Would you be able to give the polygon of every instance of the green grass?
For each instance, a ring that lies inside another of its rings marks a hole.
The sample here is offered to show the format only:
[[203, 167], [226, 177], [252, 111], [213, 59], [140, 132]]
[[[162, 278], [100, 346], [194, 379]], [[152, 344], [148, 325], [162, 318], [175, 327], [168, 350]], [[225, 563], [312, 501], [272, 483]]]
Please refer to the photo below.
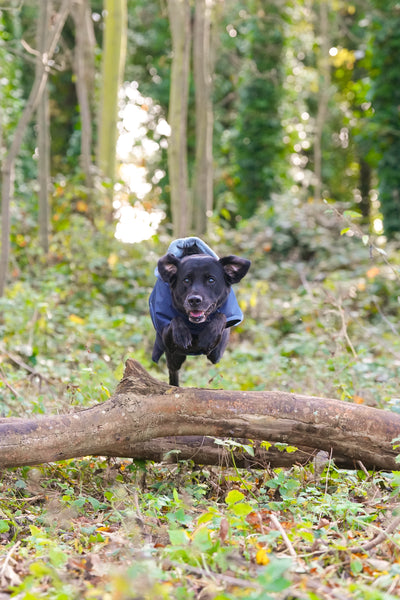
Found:
[[[340, 470], [329, 460], [323, 467], [312, 464], [284, 469], [247, 470], [196, 466], [188, 461], [173, 464], [87, 457], [50, 464], [0, 471], [0, 588], [13, 599], [192, 600], [295, 598], [315, 600], [330, 598], [386, 600], [400, 596], [400, 529], [395, 520], [399, 506], [400, 472], [388, 473]], [[232, 332], [231, 344], [219, 366], [209, 365], [204, 357], [189, 357], [182, 371], [182, 385], [243, 390], [277, 389], [371, 405], [399, 412], [400, 354], [398, 284], [399, 253], [395, 244], [370, 256], [369, 248], [360, 240], [306, 225], [293, 225], [302, 244], [286, 251], [284, 231], [278, 229], [275, 245], [264, 244], [262, 218], [247, 223], [239, 232], [225, 232], [217, 227], [209, 240], [221, 254], [234, 252], [251, 257], [254, 265], [236, 293], [246, 315], [243, 324]], [[54, 262], [47, 268], [34, 260], [8, 288], [0, 303], [0, 411], [2, 416], [27, 416], [66, 412], [107, 400], [121, 378], [126, 357], [134, 357], [157, 378], [167, 381], [165, 361], [153, 366], [150, 357], [154, 333], [146, 307], [156, 259], [165, 249], [167, 243], [154, 240], [140, 246], [125, 247], [111, 239], [83, 248], [79, 228], [71, 233], [69, 253], [85, 252], [85, 262], [63, 258], [63, 246], [53, 248]], [[397, 526], [365, 552], [361, 547], [393, 523]], [[252, 451], [238, 446], [234, 452]]]

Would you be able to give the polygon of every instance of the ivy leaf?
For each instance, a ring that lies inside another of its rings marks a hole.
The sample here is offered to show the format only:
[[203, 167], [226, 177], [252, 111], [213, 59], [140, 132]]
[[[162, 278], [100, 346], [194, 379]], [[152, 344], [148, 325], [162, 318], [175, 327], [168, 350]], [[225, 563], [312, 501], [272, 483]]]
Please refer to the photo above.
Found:
[[355, 219], [362, 218], [362, 214], [360, 212], [352, 210], [345, 210], [343, 214], [344, 217], [350, 219]]
[[175, 546], [181, 546], [186, 545], [189, 541], [189, 536], [186, 530], [182, 528], [178, 528], [180, 529], [170, 529], [168, 532], [171, 544]]
[[245, 517], [249, 514], [254, 510], [254, 507], [248, 503], [244, 502], [238, 502], [232, 506], [232, 509], [235, 515], [241, 517]]
[[10, 529], [9, 523], [5, 520], [0, 519], [0, 533], [4, 533], [9, 531]]
[[230, 491], [227, 495], [225, 499], [225, 502], [230, 506], [238, 502], [241, 502], [245, 497], [243, 493], [235, 489]]

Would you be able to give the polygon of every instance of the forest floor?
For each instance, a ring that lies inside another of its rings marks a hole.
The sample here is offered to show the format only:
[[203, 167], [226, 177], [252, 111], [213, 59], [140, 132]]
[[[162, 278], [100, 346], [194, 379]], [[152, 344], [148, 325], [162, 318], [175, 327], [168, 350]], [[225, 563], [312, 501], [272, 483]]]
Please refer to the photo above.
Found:
[[[163, 599], [230, 600], [237, 599], [388, 600], [400, 597], [400, 472], [368, 472], [361, 462], [355, 470], [341, 470], [332, 462], [280, 469], [249, 470], [195, 465], [189, 461], [155, 463], [100, 457], [85, 457], [55, 463], [0, 470], [0, 599], [103, 600]], [[252, 259], [251, 271], [237, 288], [237, 295], [246, 320], [233, 331], [231, 344], [219, 366], [208, 365], [204, 357], [190, 357], [182, 370], [182, 385], [245, 390], [282, 390], [364, 404], [400, 412], [399, 253], [397, 244], [383, 245], [359, 234], [357, 227], [311, 209], [287, 219], [284, 213], [267, 226], [262, 214], [232, 232], [215, 225], [207, 240], [220, 255], [235, 253]], [[127, 357], [136, 358], [156, 379], [167, 380], [165, 361], [153, 366], [150, 357], [154, 335], [147, 307], [157, 259], [166, 249], [170, 240], [164, 235], [139, 245], [124, 245], [81, 224], [78, 217], [68, 237], [53, 240], [50, 264], [45, 264], [42, 257], [28, 254], [13, 270], [13, 281], [0, 301], [0, 416], [28, 416], [68, 412], [104, 401], [114, 392]], [[233, 452], [252, 452], [249, 447], [238, 447]], [[281, 444], [282, 453], [292, 449]]]

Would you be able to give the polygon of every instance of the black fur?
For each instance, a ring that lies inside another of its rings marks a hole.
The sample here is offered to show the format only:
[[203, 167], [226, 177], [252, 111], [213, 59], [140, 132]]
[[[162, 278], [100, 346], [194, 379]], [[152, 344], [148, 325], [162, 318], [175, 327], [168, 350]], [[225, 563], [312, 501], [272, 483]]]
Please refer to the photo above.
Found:
[[170, 384], [179, 386], [179, 369], [189, 354], [205, 354], [212, 363], [216, 363], [220, 360], [227, 345], [229, 337], [229, 330], [226, 326], [226, 316], [218, 310], [225, 302], [229, 294], [231, 285], [240, 281], [246, 274], [250, 266], [250, 261], [233, 255], [218, 260], [206, 254], [190, 254], [180, 258], [168, 253], [158, 261], [158, 271], [161, 278], [169, 284], [174, 308], [182, 315], [173, 318], [161, 333], [165, 348]]

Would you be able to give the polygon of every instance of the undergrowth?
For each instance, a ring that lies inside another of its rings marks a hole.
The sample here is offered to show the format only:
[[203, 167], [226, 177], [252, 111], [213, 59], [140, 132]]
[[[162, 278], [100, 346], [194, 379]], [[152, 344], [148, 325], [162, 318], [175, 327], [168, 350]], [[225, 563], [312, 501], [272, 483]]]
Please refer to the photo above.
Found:
[[[200, 466], [188, 461], [155, 463], [128, 460], [85, 457], [40, 466], [2, 470], [0, 485], [0, 586], [3, 598], [65, 600], [193, 599], [212, 600], [287, 598], [389, 600], [400, 596], [399, 472], [368, 472], [360, 462], [356, 470], [341, 470], [330, 460], [285, 468], [256, 470]], [[399, 255], [396, 244], [383, 247], [334, 220], [320, 225], [322, 206], [289, 217], [283, 208], [272, 216], [262, 212], [233, 232], [215, 224], [207, 240], [220, 255], [235, 253], [252, 259], [252, 269], [236, 290], [246, 320], [232, 332], [230, 347], [219, 365], [209, 365], [204, 357], [189, 357], [182, 370], [182, 385], [245, 390], [283, 390], [359, 403], [398, 412], [400, 363], [398, 280]], [[152, 365], [150, 358], [154, 335], [147, 308], [157, 257], [165, 252], [170, 240], [165, 234], [139, 245], [125, 246], [103, 233], [92, 231], [77, 217], [67, 238], [54, 236], [48, 262], [38, 252], [19, 261], [5, 297], [0, 300], [0, 409], [2, 418], [68, 412], [107, 400], [122, 376], [124, 360], [136, 358], [153, 376], [166, 381], [166, 364]], [[252, 453], [252, 446], [226, 443], [228, 452]]]

